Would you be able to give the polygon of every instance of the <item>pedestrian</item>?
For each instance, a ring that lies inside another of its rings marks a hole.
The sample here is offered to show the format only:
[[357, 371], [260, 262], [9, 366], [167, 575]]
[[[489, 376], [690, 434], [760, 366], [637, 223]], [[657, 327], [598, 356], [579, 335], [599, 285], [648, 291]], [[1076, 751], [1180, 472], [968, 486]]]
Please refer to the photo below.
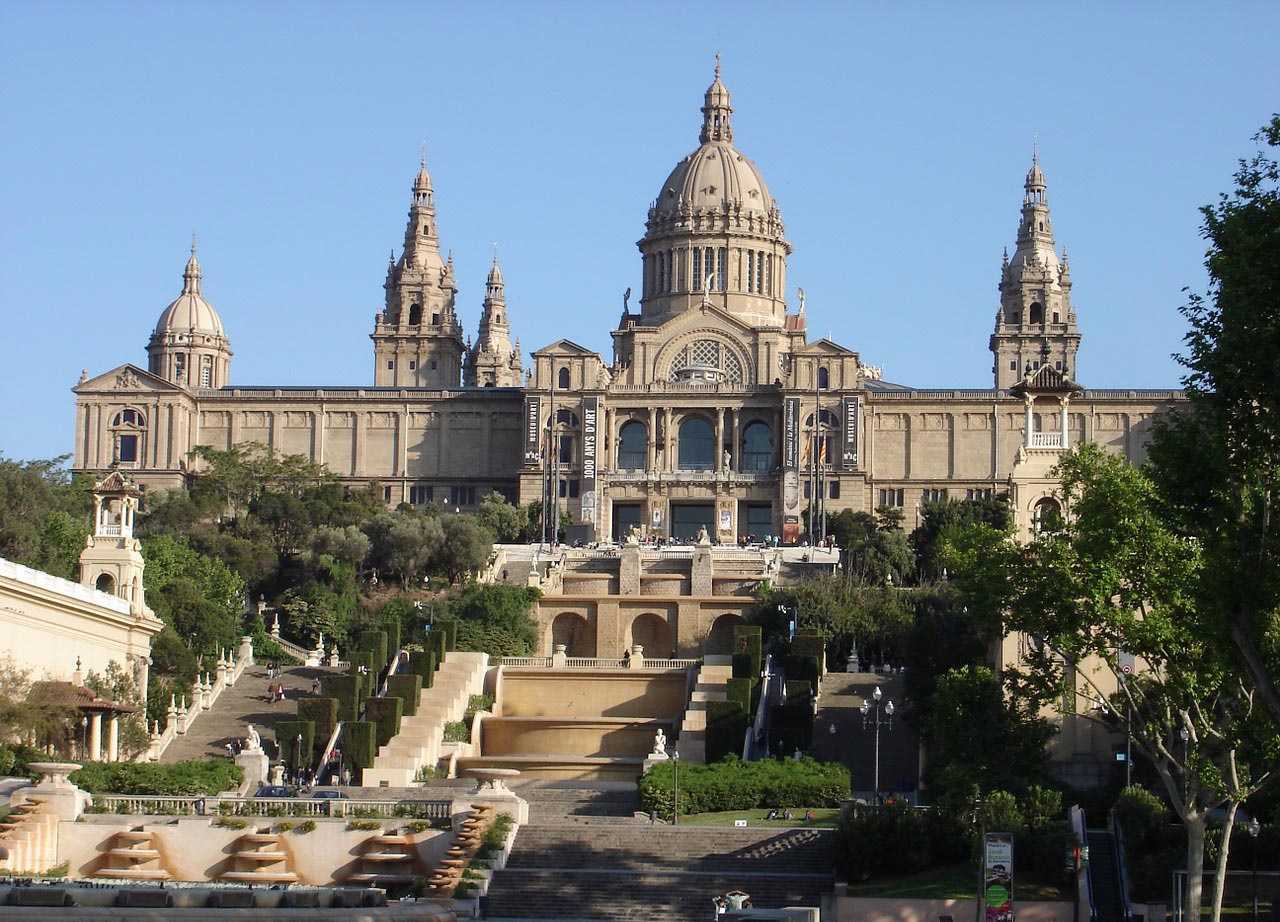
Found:
[[319, 677], [314, 677], [312, 684], [312, 692], [313, 696], [317, 696], [320, 694], [321, 684]]

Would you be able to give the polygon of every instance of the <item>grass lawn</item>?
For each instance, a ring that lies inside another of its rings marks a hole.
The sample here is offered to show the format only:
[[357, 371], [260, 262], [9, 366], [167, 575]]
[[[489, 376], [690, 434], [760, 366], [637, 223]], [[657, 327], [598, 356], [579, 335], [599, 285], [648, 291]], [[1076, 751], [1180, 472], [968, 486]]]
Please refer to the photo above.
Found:
[[[793, 818], [789, 820], [766, 820], [767, 810], [760, 809], [688, 815], [682, 815], [679, 819], [679, 825], [700, 826], [734, 826], [736, 820], [746, 820], [748, 826], [781, 829], [792, 828], [815, 827], [829, 828], [835, 826], [840, 812], [838, 808], [801, 808], [791, 808]], [[806, 809], [811, 809], [816, 817], [811, 821], [805, 819]]]
[[[966, 862], [938, 867], [908, 875], [879, 878], [849, 885], [848, 896], [857, 897], [973, 900], [977, 887], [977, 871]], [[1024, 876], [1014, 876], [1014, 904], [1020, 901], [1071, 900], [1069, 888], [1059, 887], [1056, 882]]]

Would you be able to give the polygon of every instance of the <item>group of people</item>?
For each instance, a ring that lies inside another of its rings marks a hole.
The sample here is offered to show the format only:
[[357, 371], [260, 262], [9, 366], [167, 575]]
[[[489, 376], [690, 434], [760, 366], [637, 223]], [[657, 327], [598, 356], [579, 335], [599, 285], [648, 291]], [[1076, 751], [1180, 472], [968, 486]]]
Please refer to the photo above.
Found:
[[281, 683], [273, 683], [269, 686], [268, 693], [268, 698], [270, 703], [286, 700], [286, 693], [285, 686]]
[[267, 675], [268, 679], [273, 679], [278, 678], [281, 674], [281, 668], [278, 661], [269, 661], [267, 664]]

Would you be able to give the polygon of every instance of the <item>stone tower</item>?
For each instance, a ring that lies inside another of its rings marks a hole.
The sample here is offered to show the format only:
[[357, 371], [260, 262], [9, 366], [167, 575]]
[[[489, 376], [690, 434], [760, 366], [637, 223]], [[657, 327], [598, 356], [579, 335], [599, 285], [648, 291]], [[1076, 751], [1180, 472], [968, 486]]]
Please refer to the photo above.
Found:
[[441, 260], [432, 184], [425, 166], [425, 154], [414, 184], [403, 249], [399, 262], [392, 256], [385, 284], [385, 309], [375, 317], [375, 329], [371, 336], [375, 345], [375, 386], [454, 388], [459, 384], [465, 347], [455, 311], [456, 289], [452, 259]]
[[464, 385], [471, 387], [517, 387], [523, 384], [523, 364], [518, 345], [513, 348], [510, 337], [503, 278], [495, 253], [493, 266], [489, 272], [478, 338], [474, 348], [468, 352], [464, 374]]
[[145, 563], [133, 531], [140, 491], [118, 471], [113, 471], [91, 488], [94, 505], [94, 527], [80, 556], [80, 584], [120, 597], [128, 602], [135, 617], [141, 619], [155, 619], [146, 603], [143, 582]]
[[785, 313], [786, 258], [793, 248], [785, 238], [782, 217], [757, 167], [733, 146], [730, 94], [721, 79], [718, 58], [713, 82], [704, 95], [699, 147], [684, 158], [669, 175], [649, 210], [645, 235], [637, 244], [644, 258], [640, 326], [655, 326], [707, 303], [734, 315], [749, 327], [782, 327]]
[[1000, 283], [1001, 302], [990, 344], [994, 359], [994, 380], [996, 389], [1008, 389], [1045, 363], [1067, 376], [1075, 375], [1075, 364], [1080, 338], [1070, 298], [1071, 282], [1065, 249], [1061, 261], [1057, 256], [1047, 200], [1045, 178], [1039, 166], [1037, 151], [1025, 182], [1025, 193], [1015, 252], [1011, 260], [1005, 252]]
[[149, 371], [164, 379], [189, 388], [216, 388], [225, 386], [229, 380], [229, 365], [232, 352], [219, 315], [201, 293], [202, 272], [196, 254], [195, 240], [193, 235], [190, 257], [185, 267], [183, 288], [179, 297], [169, 304], [161, 315], [148, 344]]

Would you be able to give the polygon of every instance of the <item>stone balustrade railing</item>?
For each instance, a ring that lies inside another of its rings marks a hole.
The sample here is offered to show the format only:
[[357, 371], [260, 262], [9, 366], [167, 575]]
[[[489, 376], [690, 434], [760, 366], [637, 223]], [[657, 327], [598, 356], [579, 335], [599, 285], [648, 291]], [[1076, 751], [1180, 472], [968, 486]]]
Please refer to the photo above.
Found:
[[380, 817], [433, 820], [449, 820], [451, 813], [451, 800], [376, 800], [226, 797], [217, 795], [196, 796], [106, 795], [95, 795], [93, 812], [128, 815], [273, 816], [304, 817]]
[[235, 654], [225, 650], [220, 654], [214, 673], [201, 673], [192, 691], [193, 699], [189, 706], [185, 694], [179, 701], [172, 697], [167, 711], [163, 729], [158, 720], [154, 723], [145, 757], [150, 761], [158, 761], [172, 742], [178, 737], [186, 734], [202, 713], [212, 708], [225, 689], [234, 685], [254, 661], [251, 637], [244, 636]]

